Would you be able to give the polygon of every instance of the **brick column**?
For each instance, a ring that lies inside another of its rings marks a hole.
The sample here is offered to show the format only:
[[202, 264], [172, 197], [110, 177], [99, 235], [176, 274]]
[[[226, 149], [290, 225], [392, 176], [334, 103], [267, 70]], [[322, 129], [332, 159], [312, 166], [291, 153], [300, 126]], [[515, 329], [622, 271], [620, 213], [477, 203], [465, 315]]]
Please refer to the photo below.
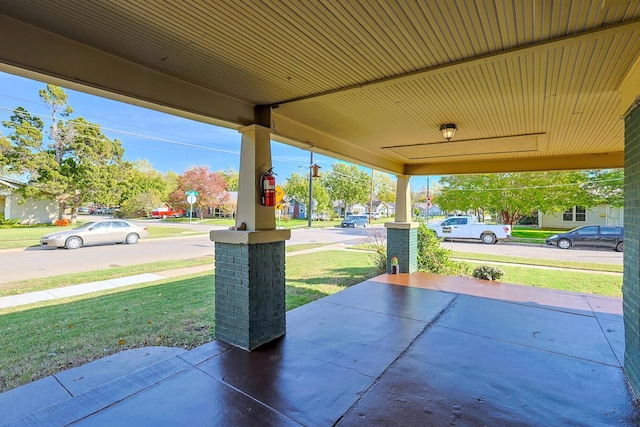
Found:
[[236, 226], [229, 230], [215, 230], [210, 232], [210, 238], [215, 244], [215, 334], [217, 339], [247, 350], [252, 350], [285, 334], [285, 288], [285, 241], [290, 238], [290, 230], [276, 230], [274, 207], [262, 206], [261, 201], [260, 176], [271, 168], [270, 129], [255, 125], [240, 128], [242, 135]]
[[384, 224], [387, 229], [387, 272], [391, 272], [391, 259], [397, 256], [400, 273], [412, 273], [417, 271], [417, 231], [418, 223], [397, 223], [393, 222]]
[[640, 271], [639, 267], [640, 253], [640, 107], [637, 106], [625, 116], [625, 178], [624, 189], [625, 193], [624, 210], [624, 255], [623, 296], [625, 337], [625, 372], [635, 393], [640, 395]]
[[221, 231], [210, 231], [210, 239], [215, 242], [215, 335], [217, 339], [247, 350], [252, 350], [285, 334], [286, 327], [285, 282], [285, 240], [290, 238], [290, 230], [254, 231]]
[[398, 259], [399, 273], [412, 273], [417, 271], [417, 229], [419, 224], [411, 221], [412, 216], [411, 207], [411, 194], [409, 180], [409, 176], [402, 175], [397, 177], [396, 202], [395, 222], [385, 223], [387, 230], [387, 272], [391, 272], [391, 261], [394, 256]]

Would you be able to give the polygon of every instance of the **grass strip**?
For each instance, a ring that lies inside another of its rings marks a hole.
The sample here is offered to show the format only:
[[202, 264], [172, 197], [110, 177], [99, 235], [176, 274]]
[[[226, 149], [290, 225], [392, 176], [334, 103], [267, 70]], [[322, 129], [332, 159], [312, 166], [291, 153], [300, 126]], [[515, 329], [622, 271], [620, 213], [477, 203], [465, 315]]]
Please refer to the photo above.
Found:
[[570, 269], [623, 273], [623, 266], [614, 264], [604, 264], [586, 263], [547, 259], [529, 258], [510, 256], [496, 255], [453, 251], [452, 256], [456, 258], [467, 260], [472, 260], [518, 264], [551, 267]]
[[333, 243], [303, 243], [305, 244], [286, 245], [286, 253], [296, 252], [304, 250], [315, 249], [327, 246], [333, 245]]
[[[499, 281], [505, 283], [518, 284], [543, 288], [616, 297], [622, 297], [622, 276], [615, 275], [573, 271], [500, 265], [497, 267], [504, 271], [506, 275]], [[484, 263], [469, 262], [474, 268], [480, 265], [488, 265]]]
[[213, 270], [213, 257], [203, 257], [188, 260], [162, 261], [130, 266], [114, 267], [109, 269], [53, 276], [42, 278], [11, 282], [9, 283], [0, 285], [0, 297], [45, 290], [74, 285], [112, 279], [134, 275], [148, 273], [154, 273], [169, 270], [211, 264]]

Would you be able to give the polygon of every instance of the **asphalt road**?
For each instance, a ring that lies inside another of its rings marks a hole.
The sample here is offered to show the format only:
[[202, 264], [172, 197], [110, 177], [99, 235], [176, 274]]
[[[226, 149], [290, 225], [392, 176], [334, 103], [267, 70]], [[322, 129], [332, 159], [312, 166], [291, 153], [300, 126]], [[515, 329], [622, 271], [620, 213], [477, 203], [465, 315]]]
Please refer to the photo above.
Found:
[[[141, 240], [137, 245], [118, 244], [86, 246], [76, 250], [57, 249], [52, 247], [35, 246], [22, 249], [0, 250], [0, 284], [20, 280], [25, 280], [51, 276], [90, 271], [168, 260], [187, 260], [210, 256], [213, 264], [214, 245], [207, 234], [185, 237]], [[334, 228], [330, 229], [309, 229], [293, 230], [291, 239], [286, 243], [290, 245], [309, 243], [337, 243], [356, 244], [366, 240], [371, 228], [344, 229]], [[191, 229], [206, 232], [217, 227], [192, 225]]]
[[[114, 245], [88, 246], [75, 250], [56, 249], [48, 247], [34, 247], [18, 250], [0, 250], [0, 284], [13, 281], [104, 269], [167, 260], [185, 260], [210, 256], [213, 263], [213, 244], [207, 234], [188, 237], [144, 240], [135, 245]], [[489, 245], [473, 242], [443, 242], [443, 246], [456, 251], [486, 253], [544, 259], [558, 259], [590, 263], [603, 263], [622, 264], [623, 254], [610, 250], [576, 249], [564, 250], [549, 246], [531, 245], [520, 245], [509, 243], [500, 243]], [[351, 229], [332, 228], [316, 229], [300, 229], [292, 230], [292, 236], [287, 245], [310, 243], [337, 243], [354, 244], [375, 240], [375, 234], [386, 233], [383, 226]], [[201, 226], [195, 224], [191, 226], [194, 230], [206, 232], [215, 228], [210, 226]]]

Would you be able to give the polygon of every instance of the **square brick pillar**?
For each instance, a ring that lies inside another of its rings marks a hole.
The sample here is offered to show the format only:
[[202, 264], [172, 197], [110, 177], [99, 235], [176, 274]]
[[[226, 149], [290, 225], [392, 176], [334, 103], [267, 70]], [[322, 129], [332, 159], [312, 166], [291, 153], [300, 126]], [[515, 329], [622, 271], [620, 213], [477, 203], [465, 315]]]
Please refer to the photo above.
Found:
[[404, 175], [397, 176], [395, 222], [385, 223], [387, 230], [387, 272], [391, 272], [391, 261], [393, 257], [398, 258], [399, 273], [412, 273], [417, 271], [417, 230], [420, 223], [411, 222], [412, 217], [411, 206], [411, 193], [409, 179], [411, 177]]
[[392, 222], [384, 224], [387, 229], [387, 272], [391, 272], [391, 261], [394, 256], [398, 259], [399, 273], [412, 273], [417, 271], [417, 235], [418, 223], [406, 223]]
[[222, 231], [210, 231], [211, 240], [215, 242], [215, 335], [217, 339], [247, 350], [252, 350], [285, 334], [286, 328], [285, 279], [285, 240], [290, 237], [290, 230], [253, 231]]
[[625, 339], [625, 364], [624, 369], [630, 383], [636, 394], [640, 395], [640, 270], [639, 266], [640, 254], [640, 107], [636, 106], [625, 117], [625, 177], [624, 190], [625, 194], [624, 209], [624, 262], [623, 285], [623, 296]]

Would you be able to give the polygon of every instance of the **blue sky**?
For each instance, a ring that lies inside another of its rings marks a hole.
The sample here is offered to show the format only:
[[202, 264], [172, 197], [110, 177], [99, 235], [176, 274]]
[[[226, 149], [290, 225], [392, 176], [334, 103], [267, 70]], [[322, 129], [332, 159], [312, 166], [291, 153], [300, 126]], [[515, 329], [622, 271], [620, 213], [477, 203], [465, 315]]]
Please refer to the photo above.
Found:
[[[208, 166], [212, 171], [232, 169], [239, 170], [240, 135], [237, 131], [185, 119], [154, 111], [82, 93], [65, 88], [68, 98], [68, 103], [74, 110], [73, 117], [82, 117], [101, 126], [104, 134], [110, 138], [120, 140], [125, 151], [125, 159], [131, 161], [147, 159], [155, 169], [163, 173], [169, 170], [180, 173], [193, 166]], [[7, 120], [15, 108], [20, 106], [44, 119], [51, 115], [38, 96], [39, 90], [46, 87], [45, 83], [0, 72], [0, 120]], [[310, 152], [272, 141], [272, 159], [278, 182], [283, 182], [293, 172], [308, 174]], [[329, 170], [337, 160], [314, 153], [314, 161], [324, 170]], [[426, 186], [426, 177], [412, 177], [411, 184], [414, 191]], [[7, 129], [0, 126], [0, 134], [7, 135]]]

